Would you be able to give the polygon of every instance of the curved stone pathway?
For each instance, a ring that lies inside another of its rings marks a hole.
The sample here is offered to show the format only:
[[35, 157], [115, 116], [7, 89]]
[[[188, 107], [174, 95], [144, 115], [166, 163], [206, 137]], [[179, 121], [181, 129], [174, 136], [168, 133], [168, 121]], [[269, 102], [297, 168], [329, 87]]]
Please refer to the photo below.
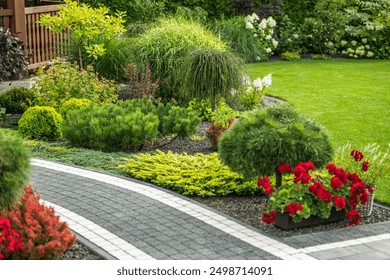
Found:
[[269, 259], [332, 259], [337, 258], [390, 259], [390, 222], [372, 225], [292, 237], [283, 239], [270, 237], [261, 232], [234, 219], [169, 191], [145, 183], [119, 176], [112, 175], [38, 159], [32, 159], [34, 171], [31, 183], [39, 192], [44, 203], [55, 208], [56, 212], [67, 222], [72, 230], [98, 248], [104, 251], [114, 259], [138, 259], [142, 260], [153, 259]]

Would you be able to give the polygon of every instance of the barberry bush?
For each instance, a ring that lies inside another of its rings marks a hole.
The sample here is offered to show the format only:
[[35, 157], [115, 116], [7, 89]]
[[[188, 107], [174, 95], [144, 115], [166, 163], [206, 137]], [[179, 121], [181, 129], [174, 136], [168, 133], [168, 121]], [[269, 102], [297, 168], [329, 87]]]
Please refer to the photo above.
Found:
[[42, 260], [47, 260], [58, 259], [59, 256], [74, 245], [76, 239], [75, 235], [70, 232], [67, 223], [60, 221], [59, 216], [56, 215], [54, 209], [46, 206], [40, 202], [40, 196], [28, 185], [25, 189], [24, 196], [15, 204], [11, 210], [5, 210], [0, 212], [0, 216], [10, 221], [13, 230], [21, 235], [22, 241], [22, 246], [18, 246], [13, 250], [9, 250], [2, 252], [4, 258], [9, 259]]

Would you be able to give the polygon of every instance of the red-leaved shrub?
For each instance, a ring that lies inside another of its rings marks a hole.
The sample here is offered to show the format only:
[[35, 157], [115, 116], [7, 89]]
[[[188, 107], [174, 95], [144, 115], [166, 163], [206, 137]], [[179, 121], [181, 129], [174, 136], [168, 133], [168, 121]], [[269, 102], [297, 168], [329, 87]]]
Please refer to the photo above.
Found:
[[34, 192], [31, 186], [27, 186], [23, 197], [14, 206], [11, 210], [5, 210], [0, 212], [0, 216], [10, 220], [12, 228], [19, 233], [22, 238], [23, 247], [17, 248], [12, 252], [1, 252], [6, 259], [32, 259], [36, 260], [41, 259], [56, 259], [75, 243], [76, 238], [69, 230], [67, 223], [61, 222], [59, 218], [52, 207], [48, 207], [40, 203], [40, 196]]

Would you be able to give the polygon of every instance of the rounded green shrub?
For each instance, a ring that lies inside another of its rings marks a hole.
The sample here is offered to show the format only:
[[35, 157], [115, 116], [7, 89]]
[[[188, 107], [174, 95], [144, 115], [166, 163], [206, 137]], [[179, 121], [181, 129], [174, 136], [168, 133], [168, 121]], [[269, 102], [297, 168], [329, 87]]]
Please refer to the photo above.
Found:
[[29, 108], [22, 116], [18, 123], [19, 127], [18, 129], [21, 134], [25, 137], [35, 139], [49, 140], [53, 140], [62, 136], [62, 126], [63, 118], [54, 108], [46, 106], [35, 106]]
[[321, 167], [331, 160], [333, 152], [327, 133], [317, 124], [313, 121], [295, 111], [291, 106], [283, 104], [284, 105], [274, 106], [254, 110], [243, 114], [237, 122], [227, 131], [221, 137], [219, 143], [219, 155], [222, 161], [234, 171], [239, 173], [249, 178], [258, 178], [262, 176], [276, 174], [277, 166], [283, 163], [289, 163], [292, 167], [303, 161], [312, 161], [316, 167]]
[[65, 119], [69, 111], [86, 107], [90, 106], [92, 102], [88, 99], [82, 98], [71, 98], [63, 104], [62, 105], [59, 110], [59, 112], [62, 116]]
[[30, 158], [28, 150], [24, 146], [22, 140], [15, 137], [6, 135], [0, 131], [0, 210], [6, 209], [10, 209], [20, 196], [23, 194], [24, 188], [28, 182], [30, 174]]
[[34, 101], [35, 97], [34, 93], [29, 89], [25, 87], [14, 87], [2, 94], [0, 94], [0, 107], [5, 108], [7, 113], [16, 114], [21, 114], [25, 112], [29, 106]]

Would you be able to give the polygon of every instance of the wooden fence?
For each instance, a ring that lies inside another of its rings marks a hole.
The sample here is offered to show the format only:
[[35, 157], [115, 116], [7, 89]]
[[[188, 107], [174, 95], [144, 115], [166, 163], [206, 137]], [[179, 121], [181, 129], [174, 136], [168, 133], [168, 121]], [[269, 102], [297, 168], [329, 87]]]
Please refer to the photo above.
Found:
[[29, 69], [34, 69], [43, 63], [56, 57], [65, 55], [67, 54], [68, 36], [65, 34], [53, 33], [48, 29], [42, 26], [37, 23], [41, 16], [45, 14], [55, 15], [58, 11], [58, 5], [52, 5], [32, 7], [25, 7], [24, 1], [16, 0], [8, 0], [8, 5], [6, 9], [0, 9], [0, 25], [10, 29], [12, 33], [17, 34], [21, 40], [25, 43], [25, 48], [29, 57]]

